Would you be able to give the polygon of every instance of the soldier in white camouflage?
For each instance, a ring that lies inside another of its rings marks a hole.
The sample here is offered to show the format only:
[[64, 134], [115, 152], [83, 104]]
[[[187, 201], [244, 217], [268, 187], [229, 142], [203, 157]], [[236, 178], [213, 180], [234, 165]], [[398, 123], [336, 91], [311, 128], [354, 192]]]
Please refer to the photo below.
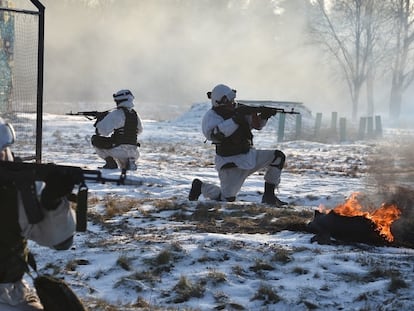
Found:
[[[27, 263], [29, 251], [27, 245], [29, 239], [41, 245], [58, 250], [65, 250], [71, 247], [76, 227], [76, 219], [74, 211], [72, 210], [66, 197], [73, 189], [74, 183], [70, 176], [60, 173], [56, 173], [47, 177], [46, 183], [34, 182], [38, 196], [33, 198], [38, 200], [41, 211], [42, 217], [38, 222], [32, 224], [26, 211], [30, 207], [23, 203], [21, 190], [19, 184], [7, 182], [7, 178], [0, 178], [0, 195], [1, 199], [0, 208], [2, 215], [0, 219], [0, 311], [16, 311], [43, 310], [40, 300], [34, 291], [23, 278], [25, 272], [28, 268]], [[15, 133], [12, 126], [0, 118], [0, 161], [14, 161], [14, 156], [10, 149], [15, 139]]]
[[266, 169], [264, 177], [264, 193], [262, 197], [262, 203], [280, 207], [287, 204], [279, 199], [274, 192], [280, 181], [281, 172], [285, 162], [285, 154], [279, 150], [258, 150], [253, 147], [253, 138], [252, 129], [261, 130], [266, 124], [271, 115], [264, 113], [255, 113], [251, 114], [239, 113], [235, 107], [236, 91], [226, 85], [220, 84], [207, 93], [212, 103], [212, 107], [204, 116], [202, 122], [202, 130], [205, 137], [216, 146], [215, 166], [220, 180], [220, 186], [204, 182], [198, 179], [193, 180], [191, 190], [189, 194], [189, 200], [196, 201], [202, 193], [205, 198], [224, 201], [234, 201], [244, 182], [248, 176], [261, 169]]
[[138, 147], [140, 146], [137, 140], [137, 136], [142, 133], [143, 129], [142, 122], [139, 115], [134, 109], [134, 97], [130, 90], [124, 89], [113, 94], [113, 98], [116, 104], [116, 108], [108, 113], [98, 118], [95, 124], [96, 131], [96, 135], [93, 135], [91, 141], [99, 157], [105, 160], [104, 169], [114, 169], [118, 168], [130, 170], [137, 170], [136, 162], [140, 155]]

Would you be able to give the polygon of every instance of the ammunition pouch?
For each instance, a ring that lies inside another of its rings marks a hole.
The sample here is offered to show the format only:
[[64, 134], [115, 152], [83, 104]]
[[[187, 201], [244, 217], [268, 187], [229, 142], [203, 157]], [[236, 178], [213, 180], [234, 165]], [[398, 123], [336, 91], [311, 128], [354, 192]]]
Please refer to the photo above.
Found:
[[251, 144], [247, 142], [248, 143], [236, 145], [230, 144], [216, 144], [216, 154], [220, 156], [231, 156], [240, 154], [244, 154], [248, 153], [251, 147]]
[[222, 140], [220, 143], [216, 143], [216, 154], [222, 156], [231, 156], [240, 154], [244, 154], [248, 153], [253, 144], [253, 136], [250, 130], [247, 125], [245, 126], [241, 126], [231, 135]]
[[112, 138], [110, 137], [101, 136], [97, 135], [93, 135], [91, 139], [91, 141], [92, 145], [100, 149], [110, 149], [116, 146], [114, 143]]

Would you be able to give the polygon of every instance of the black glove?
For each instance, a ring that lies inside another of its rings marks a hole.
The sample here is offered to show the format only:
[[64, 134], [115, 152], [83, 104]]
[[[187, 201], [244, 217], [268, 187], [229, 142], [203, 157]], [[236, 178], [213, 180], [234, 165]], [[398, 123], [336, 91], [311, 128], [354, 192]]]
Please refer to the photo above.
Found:
[[96, 120], [98, 120], [95, 122], [98, 122], [102, 120], [108, 115], [109, 111], [106, 111], [102, 112], [98, 112], [96, 116]]
[[75, 184], [74, 177], [70, 173], [59, 170], [53, 170], [45, 179], [46, 185], [42, 192], [41, 197], [41, 202], [44, 208], [51, 210], [56, 209], [61, 201], [61, 198], [71, 193], [73, 189]]
[[109, 111], [106, 111], [102, 112], [97, 112], [96, 116], [96, 120], [93, 126], [96, 127], [97, 123], [104, 119], [109, 113]]
[[247, 123], [246, 116], [243, 112], [239, 111], [236, 110], [236, 112], [233, 117], [232, 116], [233, 121], [239, 125], [246, 125]]
[[264, 120], [266, 120], [275, 115], [276, 113], [273, 112], [269, 110], [270, 111], [265, 111], [260, 114], [260, 118]]

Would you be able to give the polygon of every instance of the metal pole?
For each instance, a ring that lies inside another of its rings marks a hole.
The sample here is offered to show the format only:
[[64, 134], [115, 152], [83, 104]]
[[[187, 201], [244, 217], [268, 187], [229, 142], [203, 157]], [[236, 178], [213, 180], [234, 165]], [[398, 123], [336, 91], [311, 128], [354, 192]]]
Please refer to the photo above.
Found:
[[41, 2], [37, 0], [30, 0], [32, 4], [36, 6], [39, 11], [38, 39], [38, 67], [37, 78], [38, 82], [37, 95], [37, 107], [36, 130], [36, 163], [41, 163], [42, 155], [42, 130], [43, 108], [43, 83], [44, 61], [44, 35], [45, 13], [45, 8]]
[[283, 142], [284, 140], [285, 122], [285, 114], [281, 113], [283, 114], [279, 114], [278, 132], [278, 137], [277, 141], [279, 142]]

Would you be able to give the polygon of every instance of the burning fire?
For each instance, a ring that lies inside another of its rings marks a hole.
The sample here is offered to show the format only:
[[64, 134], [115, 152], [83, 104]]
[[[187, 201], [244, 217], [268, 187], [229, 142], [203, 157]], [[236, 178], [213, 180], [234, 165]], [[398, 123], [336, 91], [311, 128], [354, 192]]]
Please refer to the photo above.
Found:
[[[361, 216], [365, 217], [369, 219], [375, 224], [380, 235], [384, 237], [387, 241], [392, 242], [394, 239], [390, 229], [393, 222], [399, 218], [401, 214], [401, 212], [396, 205], [392, 204], [387, 204], [383, 203], [378, 209], [371, 213], [364, 211], [362, 211], [362, 207], [358, 200], [359, 193], [355, 192], [343, 203], [334, 208], [333, 210], [336, 214], [349, 217], [356, 216]], [[320, 212], [328, 213], [331, 211], [321, 206], [319, 207]]]

